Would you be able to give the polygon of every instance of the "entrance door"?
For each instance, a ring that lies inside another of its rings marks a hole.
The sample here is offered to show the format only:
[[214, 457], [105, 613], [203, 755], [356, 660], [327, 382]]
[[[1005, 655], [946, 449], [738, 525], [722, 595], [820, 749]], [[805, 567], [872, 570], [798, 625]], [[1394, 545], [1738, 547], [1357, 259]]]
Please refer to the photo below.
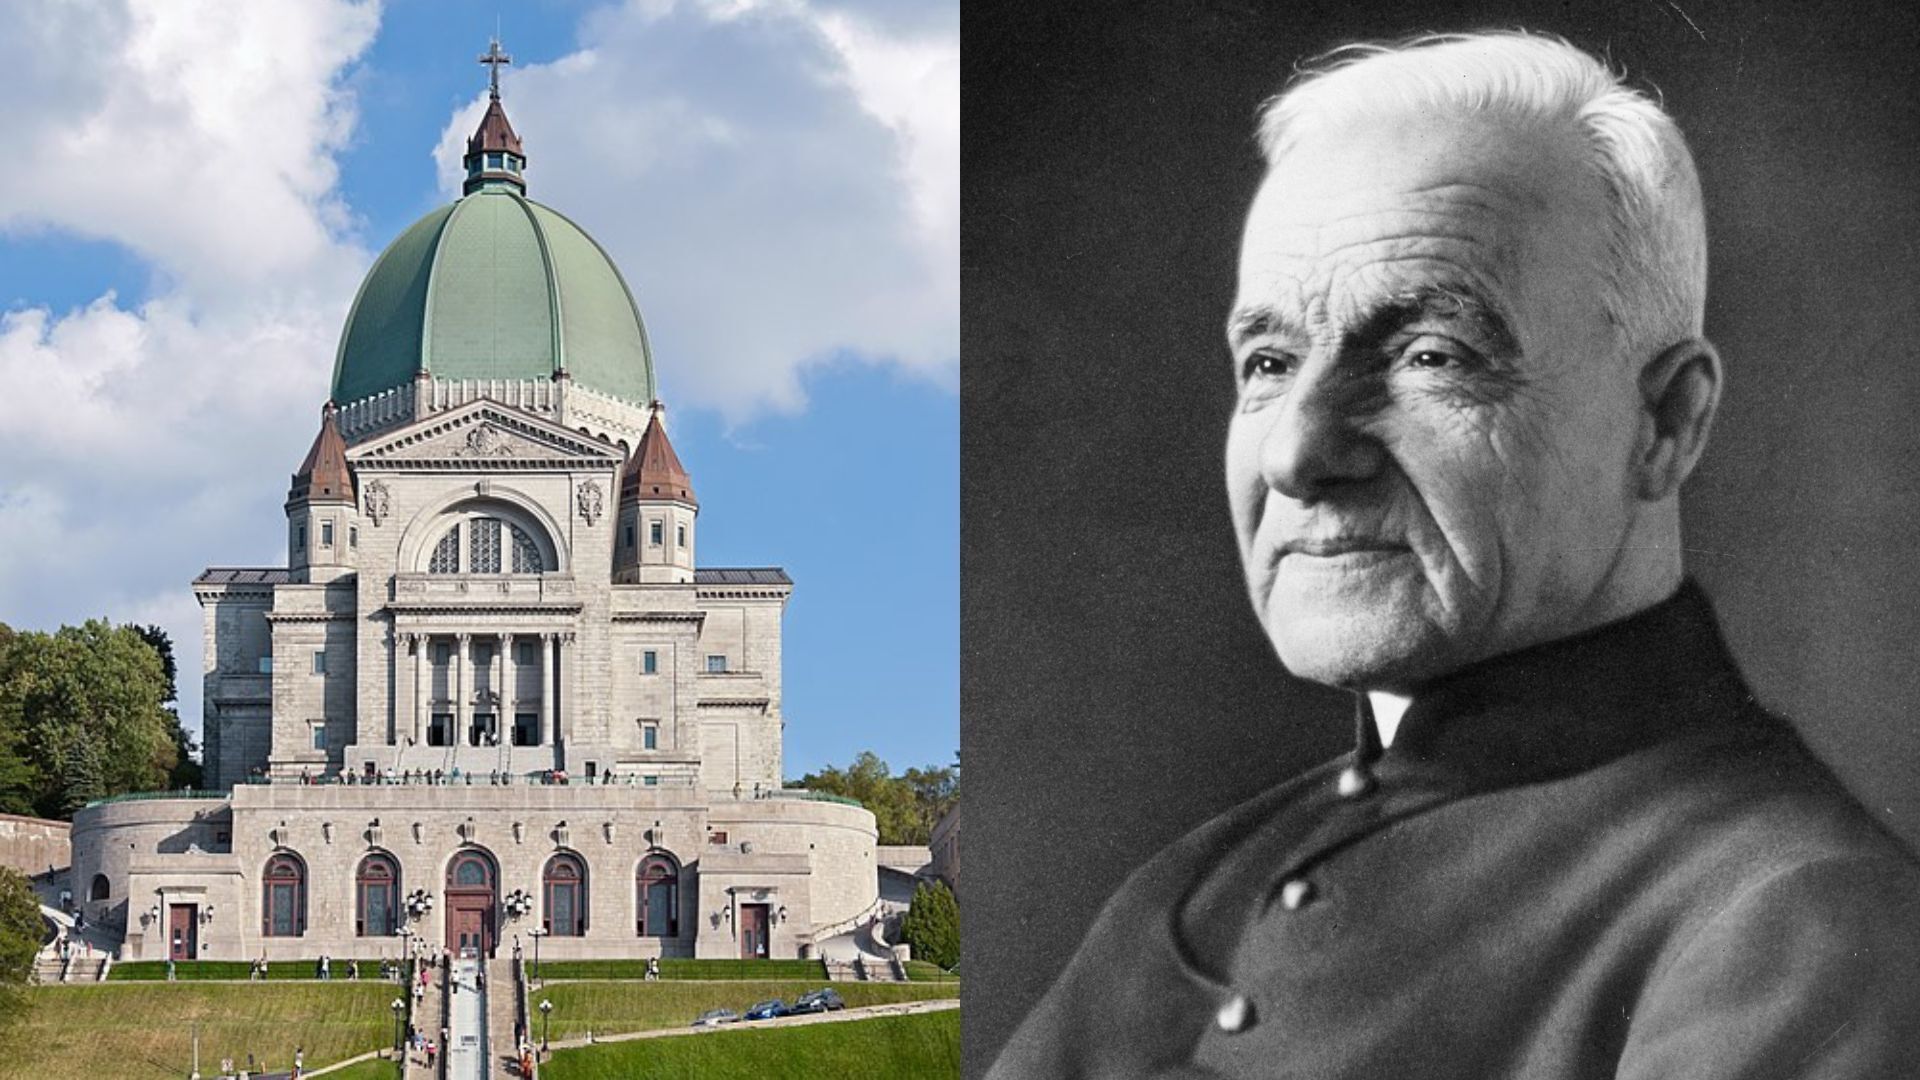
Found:
[[769, 904], [744, 904], [740, 906], [741, 918], [741, 957], [745, 959], [767, 959], [769, 955], [768, 928], [769, 924]]
[[478, 897], [454, 897], [452, 901], [448, 925], [449, 948], [458, 956], [470, 954], [484, 956], [490, 954], [491, 946], [487, 904]]
[[197, 905], [187, 904], [170, 904], [169, 909], [169, 926], [170, 958], [176, 961], [194, 960], [197, 956]]
[[456, 854], [449, 867], [446, 888], [446, 946], [457, 956], [471, 950], [483, 957], [490, 957], [495, 947], [495, 927], [497, 876], [491, 857], [477, 849], [465, 849]]

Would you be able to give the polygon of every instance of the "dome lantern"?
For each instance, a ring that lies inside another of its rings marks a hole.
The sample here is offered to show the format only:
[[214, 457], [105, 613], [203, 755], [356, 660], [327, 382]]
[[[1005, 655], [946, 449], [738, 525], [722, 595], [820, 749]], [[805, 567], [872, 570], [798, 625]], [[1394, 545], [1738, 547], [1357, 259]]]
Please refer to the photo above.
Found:
[[526, 186], [523, 175], [527, 163], [522, 144], [505, 115], [499, 92], [499, 67], [512, 63], [512, 58], [501, 50], [498, 38], [491, 40], [488, 52], [479, 57], [479, 63], [489, 66], [489, 103], [480, 125], [469, 140], [463, 161], [466, 177], [462, 192], [470, 195], [491, 185], [508, 185], [524, 193]]

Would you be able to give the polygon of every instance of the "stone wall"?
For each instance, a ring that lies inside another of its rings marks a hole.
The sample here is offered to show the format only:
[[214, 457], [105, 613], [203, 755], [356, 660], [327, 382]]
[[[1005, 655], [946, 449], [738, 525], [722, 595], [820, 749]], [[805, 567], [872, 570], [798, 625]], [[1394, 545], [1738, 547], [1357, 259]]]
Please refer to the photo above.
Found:
[[8, 866], [28, 874], [44, 873], [51, 867], [57, 869], [70, 865], [70, 827], [68, 823], [0, 813], [0, 865]]

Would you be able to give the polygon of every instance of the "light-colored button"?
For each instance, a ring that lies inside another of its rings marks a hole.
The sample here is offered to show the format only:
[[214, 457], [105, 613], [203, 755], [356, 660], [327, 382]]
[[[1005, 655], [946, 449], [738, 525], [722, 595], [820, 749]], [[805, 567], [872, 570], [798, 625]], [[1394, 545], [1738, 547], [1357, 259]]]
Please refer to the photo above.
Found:
[[1362, 797], [1375, 790], [1376, 782], [1372, 772], [1356, 765], [1345, 769], [1340, 773], [1337, 783], [1337, 792], [1341, 797], [1351, 799]]
[[1226, 1034], [1236, 1034], [1244, 1031], [1253, 1026], [1256, 1018], [1252, 1003], [1246, 996], [1236, 994], [1223, 1003], [1216, 1014], [1216, 1024]]
[[1291, 879], [1283, 884], [1280, 894], [1281, 907], [1289, 911], [1297, 911], [1304, 907], [1313, 899], [1314, 891], [1312, 884], [1305, 879]]

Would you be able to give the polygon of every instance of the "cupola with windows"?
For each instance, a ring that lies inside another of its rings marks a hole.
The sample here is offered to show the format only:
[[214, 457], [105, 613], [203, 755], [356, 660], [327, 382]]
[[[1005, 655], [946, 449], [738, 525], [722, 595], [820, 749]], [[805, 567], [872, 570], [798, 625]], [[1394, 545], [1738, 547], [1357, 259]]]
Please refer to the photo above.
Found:
[[614, 563], [614, 581], [622, 583], [691, 583], [694, 570], [694, 532], [698, 509], [689, 474], [675, 452], [663, 426], [664, 405], [655, 400], [650, 419], [636, 449], [626, 465], [622, 479]]
[[346, 447], [337, 425], [337, 411], [331, 401], [322, 410], [321, 428], [305, 459], [293, 476], [285, 508], [288, 517], [289, 571], [294, 582], [325, 583], [354, 572], [357, 565], [359, 526], [354, 480], [346, 459]]

